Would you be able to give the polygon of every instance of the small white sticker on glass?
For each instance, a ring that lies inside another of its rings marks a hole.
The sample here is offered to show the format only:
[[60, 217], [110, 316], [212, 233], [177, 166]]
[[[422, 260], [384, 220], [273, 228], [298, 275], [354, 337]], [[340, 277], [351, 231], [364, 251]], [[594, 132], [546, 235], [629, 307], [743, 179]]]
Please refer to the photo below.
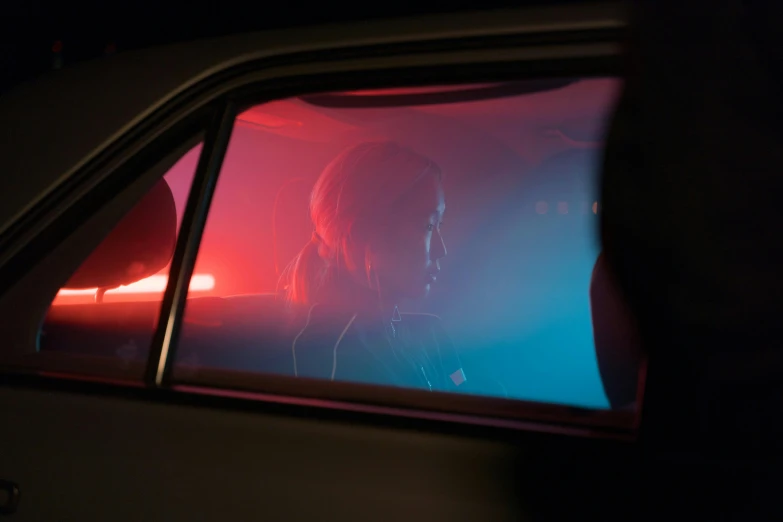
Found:
[[451, 374], [450, 377], [456, 386], [460, 385], [466, 381], [466, 377], [462, 368], [459, 368], [459, 369]]

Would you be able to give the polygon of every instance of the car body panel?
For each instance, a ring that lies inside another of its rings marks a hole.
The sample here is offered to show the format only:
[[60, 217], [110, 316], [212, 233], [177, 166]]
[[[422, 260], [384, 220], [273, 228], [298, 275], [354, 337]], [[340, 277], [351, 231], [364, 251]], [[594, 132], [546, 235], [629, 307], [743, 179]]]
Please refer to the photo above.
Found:
[[623, 509], [632, 501], [633, 481], [624, 476], [622, 491], [614, 474], [633, 464], [633, 450], [628, 444], [522, 433], [510, 439], [494, 432], [459, 433], [458, 426], [423, 424], [410, 420], [398, 425], [373, 420], [362, 422], [352, 416], [328, 417], [311, 408], [255, 410], [243, 402], [210, 401], [208, 397], [182, 403], [173, 397], [85, 385], [3, 386], [0, 380], [0, 403], [7, 429], [0, 430], [0, 475], [20, 485], [21, 501], [14, 520], [28, 521], [69, 520], [91, 521], [236, 520], [443, 521], [568, 520], [600, 514], [603, 521], [629, 512]]

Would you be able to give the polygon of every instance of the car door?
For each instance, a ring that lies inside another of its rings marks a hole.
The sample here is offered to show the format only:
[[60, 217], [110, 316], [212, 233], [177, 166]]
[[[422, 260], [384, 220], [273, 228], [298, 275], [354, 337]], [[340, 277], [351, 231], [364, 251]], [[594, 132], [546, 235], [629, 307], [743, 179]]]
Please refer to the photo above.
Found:
[[[449, 395], [352, 383], [309, 381], [263, 371], [239, 373], [182, 359], [190, 343], [206, 337], [188, 334], [190, 325], [212, 322], [223, 309], [194, 294], [213, 283], [196, 271], [200, 251], [239, 115], [250, 106], [309, 94], [411, 86], [520, 81], [557, 77], [616, 75], [622, 18], [613, 8], [522, 10], [453, 17], [443, 16], [287, 33], [233, 36], [216, 42], [196, 42], [130, 58], [122, 67], [96, 66], [72, 73], [94, 83], [87, 90], [110, 90], [136, 74], [149, 83], [115, 115], [107, 110], [123, 98], [118, 91], [109, 102], [62, 91], [66, 77], [48, 79], [16, 98], [29, 103], [51, 91], [73, 101], [85, 125], [57, 124], [79, 134], [68, 149], [52, 144], [48, 158], [34, 160], [29, 183], [14, 190], [23, 203], [7, 206], [3, 218], [0, 311], [4, 347], [1, 353], [3, 428], [0, 432], [0, 478], [14, 485], [5, 502], [15, 503], [17, 520], [312, 520], [521, 520], [600, 513], [604, 519], [621, 514], [634, 495], [627, 471], [633, 467], [636, 415], [476, 395]], [[112, 299], [142, 279], [163, 282], [153, 298], [136, 300], [131, 308], [113, 307]], [[52, 301], [83, 296], [99, 301], [98, 307], [56, 309]], [[109, 256], [120, 270], [79, 272], [94, 256]], [[9, 164], [19, 167], [25, 156], [8, 152]], [[96, 352], [64, 349], [92, 344], [103, 348]], [[44, 137], [28, 128], [23, 138]], [[205, 344], [219, 348], [219, 336]], [[114, 238], [114, 248], [100, 246]]]

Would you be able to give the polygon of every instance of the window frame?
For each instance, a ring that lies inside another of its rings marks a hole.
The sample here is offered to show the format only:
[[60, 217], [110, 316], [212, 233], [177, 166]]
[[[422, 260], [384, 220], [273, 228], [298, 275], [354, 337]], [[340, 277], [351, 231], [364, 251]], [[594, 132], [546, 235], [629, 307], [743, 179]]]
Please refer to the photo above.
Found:
[[[448, 394], [429, 393], [412, 390], [320, 381], [281, 376], [202, 369], [185, 377], [172, 377], [176, 360], [178, 332], [182, 322], [182, 312], [174, 311], [185, 304], [187, 283], [194, 267], [197, 249], [189, 248], [194, 255], [189, 257], [175, 288], [166, 289], [171, 295], [178, 294], [178, 299], [172, 299], [170, 313], [162, 312], [161, 321], [169, 320], [167, 335], [160, 332], [155, 340], [161, 344], [158, 361], [150, 360], [147, 375], [147, 384], [193, 393], [234, 392], [259, 399], [311, 403], [320, 403], [323, 407], [356, 408], [362, 411], [385, 409], [404, 415], [430, 414], [463, 422], [521, 427], [530, 421], [545, 422], [550, 426], [593, 433], [598, 429], [606, 436], [621, 436], [634, 431], [637, 414], [614, 411], [599, 411], [537, 402]], [[318, 93], [362, 89], [489, 82], [535, 78], [604, 76], [618, 74], [611, 45], [577, 48], [569, 44], [560, 48], [560, 53], [547, 53], [549, 43], [535, 49], [509, 47], [501, 54], [493, 46], [491, 60], [480, 51], [458, 65], [437, 63], [439, 55], [416, 53], [400, 56], [313, 63], [305, 75], [296, 74], [296, 67], [290, 68], [290, 76], [281, 76], [289, 71], [250, 70], [242, 77], [235, 79], [231, 90], [226, 95], [232, 105], [226, 109], [236, 116], [245, 108], [284, 98], [313, 93], [311, 85], [319, 85]], [[532, 65], [523, 71], [508, 72], [509, 65], [522, 63]], [[338, 63], [342, 70], [333, 70]], [[157, 373], [153, 380], [153, 365]], [[219, 170], [213, 174], [217, 180]]]
[[623, 412], [600, 411], [513, 400], [442, 394], [341, 383], [256, 374], [249, 378], [210, 369], [184, 379], [172, 376], [189, 284], [210, 205], [236, 117], [244, 107], [294, 96], [323, 92], [440, 84], [479, 83], [521, 79], [618, 75], [621, 67], [620, 47], [622, 24], [608, 24], [604, 21], [591, 28], [589, 24], [531, 25], [513, 34], [458, 34], [448, 38], [421, 39], [398, 43], [347, 46], [336, 50], [298, 53], [248, 61], [205, 80], [190, 104], [210, 107], [212, 114], [177, 242], [157, 327], [149, 353], [143, 384], [146, 388], [200, 394], [240, 393], [244, 398], [278, 402], [303, 401], [319, 407], [356, 408], [367, 413], [383, 411], [390, 415], [448, 417], [450, 422], [491, 425], [528, 430], [531, 424], [572, 429], [583, 435], [634, 438], [640, 411], [630, 416]]

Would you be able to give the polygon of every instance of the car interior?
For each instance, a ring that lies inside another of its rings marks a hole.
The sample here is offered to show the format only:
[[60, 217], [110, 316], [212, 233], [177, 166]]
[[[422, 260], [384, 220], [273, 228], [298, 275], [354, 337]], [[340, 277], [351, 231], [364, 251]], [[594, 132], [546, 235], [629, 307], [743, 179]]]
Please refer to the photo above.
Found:
[[[444, 234], [448, 252], [439, 281], [426, 301], [405, 303], [402, 312], [436, 313], [457, 344], [464, 363], [500, 386], [478, 389], [479, 394], [600, 410], [630, 408], [635, 403], [640, 362], [626, 357], [633, 352], [633, 327], [601, 266], [597, 229], [600, 206], [595, 190], [607, 117], [621, 85], [617, 78], [594, 78], [331, 93], [281, 100], [247, 108], [237, 118], [207, 220], [186, 305], [175, 370], [204, 371], [211, 369], [293, 376], [290, 340], [280, 332], [284, 322], [278, 282], [282, 269], [310, 238], [309, 193], [324, 166], [345, 147], [362, 141], [393, 140], [432, 158], [443, 170], [447, 207]], [[38, 346], [43, 351], [144, 361], [157, 323], [169, 266], [201, 145], [185, 154], [86, 260], [56, 297], [42, 325]]]

